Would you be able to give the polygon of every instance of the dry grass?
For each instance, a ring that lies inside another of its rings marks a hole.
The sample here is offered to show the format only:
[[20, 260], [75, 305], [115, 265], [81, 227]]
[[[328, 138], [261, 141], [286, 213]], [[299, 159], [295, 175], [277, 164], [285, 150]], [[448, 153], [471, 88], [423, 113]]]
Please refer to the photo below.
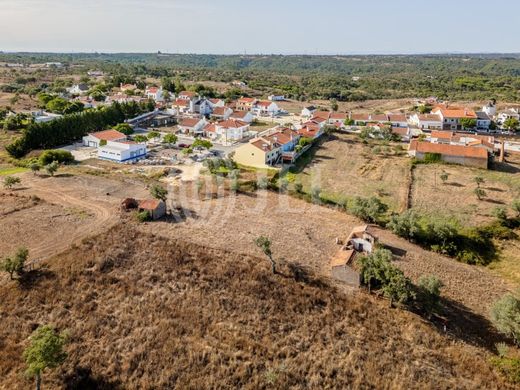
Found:
[[[0, 289], [2, 326], [0, 330], [0, 375], [4, 389], [31, 387], [31, 383], [22, 377], [23, 365], [21, 355], [29, 334], [38, 324], [51, 323], [70, 332], [69, 356], [62, 368], [44, 375], [45, 389], [78, 388], [89, 380], [91, 388], [163, 389], [242, 388], [246, 389], [287, 388], [424, 388], [496, 389], [508, 387], [489, 369], [486, 352], [450, 341], [414, 315], [391, 308], [362, 294], [346, 296], [311, 275], [295, 280], [288, 268], [283, 270], [284, 275], [272, 275], [264, 259], [217, 250], [141, 233], [130, 227], [119, 226], [100, 237], [86, 241], [79, 247], [52, 260], [48, 270], [23, 288], [2, 278]], [[83, 383], [79, 380], [78, 373], [82, 373]]]
[[[407, 201], [407, 189], [409, 181], [410, 163], [407, 157], [396, 154], [394, 147], [401, 147], [397, 143], [386, 146], [372, 141], [367, 144], [362, 143], [358, 136], [337, 133], [329, 140], [322, 143], [311, 161], [297, 179], [302, 182], [306, 191], [316, 186], [320, 188], [325, 195], [336, 200], [343, 198], [379, 196], [392, 210], [400, 211], [405, 209]], [[388, 151], [386, 155], [376, 153], [378, 148]]]
[[[417, 165], [414, 175], [414, 184], [412, 194], [412, 206], [423, 214], [457, 219], [463, 225], [470, 225], [475, 226], [494, 220], [493, 211], [497, 206], [508, 207], [514, 199], [520, 196], [520, 174], [485, 170], [460, 166], [441, 164]], [[476, 186], [474, 179], [477, 175], [485, 178], [485, 183], [481, 185], [487, 195], [481, 200], [477, 199], [474, 193]], [[443, 171], [449, 174], [449, 178], [444, 185], [439, 177]]]

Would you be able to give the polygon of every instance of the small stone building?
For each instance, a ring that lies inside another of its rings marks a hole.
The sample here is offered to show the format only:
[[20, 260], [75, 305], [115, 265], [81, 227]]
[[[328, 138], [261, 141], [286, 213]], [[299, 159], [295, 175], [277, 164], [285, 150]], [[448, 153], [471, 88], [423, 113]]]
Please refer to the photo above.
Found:
[[359, 271], [355, 265], [355, 259], [358, 254], [371, 254], [378, 242], [377, 237], [370, 231], [370, 227], [366, 225], [354, 228], [345, 243], [332, 259], [330, 264], [331, 268], [331, 275], [334, 279], [339, 280], [353, 287], [359, 287], [361, 284], [361, 276]]

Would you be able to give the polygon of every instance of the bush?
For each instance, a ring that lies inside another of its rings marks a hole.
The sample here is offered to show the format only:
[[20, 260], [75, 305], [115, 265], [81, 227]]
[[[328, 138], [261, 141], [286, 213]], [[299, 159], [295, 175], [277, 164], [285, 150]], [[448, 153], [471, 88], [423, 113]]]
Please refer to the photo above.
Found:
[[520, 301], [514, 294], [507, 294], [495, 302], [491, 310], [491, 321], [498, 331], [509, 337], [511, 337], [517, 345], [520, 345]]
[[363, 220], [367, 222], [374, 223], [379, 222], [388, 210], [388, 206], [382, 202], [379, 198], [375, 197], [367, 198], [355, 197], [352, 203], [349, 207], [349, 211], [354, 215]]
[[387, 226], [391, 231], [399, 236], [410, 240], [414, 238], [421, 233], [420, 219], [417, 213], [413, 210], [406, 210], [403, 214], [399, 215], [393, 215], [390, 220]]
[[421, 305], [424, 310], [430, 315], [438, 311], [440, 304], [440, 291], [443, 286], [442, 281], [432, 274], [427, 276], [421, 276], [418, 281], [418, 298]]
[[151, 220], [151, 216], [149, 212], [145, 210], [144, 211], [138, 212], [136, 212], [136, 217], [137, 221], [141, 223], [146, 222]]
[[134, 133], [134, 130], [132, 126], [127, 123], [120, 123], [113, 127], [113, 129], [122, 133], [128, 136]]
[[40, 155], [39, 159], [40, 165], [44, 166], [49, 164], [55, 161], [66, 164], [74, 161], [74, 158], [70, 151], [62, 150], [46, 150]]

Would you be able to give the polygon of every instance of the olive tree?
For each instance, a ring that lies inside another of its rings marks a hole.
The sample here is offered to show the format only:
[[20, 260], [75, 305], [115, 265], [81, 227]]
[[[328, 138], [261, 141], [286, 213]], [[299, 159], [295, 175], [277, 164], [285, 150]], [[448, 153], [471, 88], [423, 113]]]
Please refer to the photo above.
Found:
[[154, 185], [150, 190], [150, 194], [156, 199], [166, 202], [168, 195], [168, 190], [163, 187], [159, 185]]
[[21, 276], [24, 271], [26, 260], [27, 262], [29, 252], [27, 248], [21, 246], [14, 255], [5, 258], [0, 265], [2, 270], [9, 273], [11, 280], [14, 279], [14, 274]]
[[271, 264], [271, 269], [273, 274], [277, 274], [276, 267], [276, 261], [274, 260], [271, 248], [271, 242], [269, 238], [264, 236], [259, 236], [255, 241], [256, 246], [260, 248], [262, 251], [268, 258]]
[[4, 179], [3, 184], [6, 189], [11, 189], [15, 186], [21, 183], [21, 179], [19, 177], [13, 176], [6, 176]]
[[39, 390], [41, 385], [41, 376], [45, 369], [52, 369], [57, 367], [65, 361], [67, 355], [64, 350], [67, 340], [67, 336], [63, 333], [59, 334], [53, 327], [46, 325], [37, 328], [30, 337], [30, 343], [23, 353], [27, 367], [26, 373], [30, 376], [36, 378], [36, 389]]
[[505, 295], [497, 301], [494, 304], [491, 310], [491, 319], [493, 324], [497, 330], [507, 336], [511, 337], [517, 345], [520, 345], [520, 300], [514, 295], [509, 293]]
[[55, 176], [54, 175], [57, 171], [59, 167], [59, 163], [56, 161], [54, 161], [49, 164], [48, 163], [45, 167], [46, 172], [51, 176]]
[[444, 285], [440, 279], [433, 275], [424, 275], [419, 278], [418, 283], [419, 299], [421, 302], [423, 308], [428, 314], [431, 317], [432, 314], [438, 311], [440, 304], [440, 300], [441, 290]]

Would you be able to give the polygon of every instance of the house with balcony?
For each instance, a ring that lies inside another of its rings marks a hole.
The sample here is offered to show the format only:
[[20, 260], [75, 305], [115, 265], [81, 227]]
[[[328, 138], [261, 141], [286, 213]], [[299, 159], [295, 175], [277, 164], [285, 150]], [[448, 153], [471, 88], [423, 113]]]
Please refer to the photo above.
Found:
[[236, 110], [241, 111], [253, 111], [254, 108], [258, 101], [257, 99], [253, 98], [247, 98], [241, 97], [243, 98], [238, 99], [235, 104]]
[[411, 115], [409, 119], [411, 125], [416, 127], [422, 130], [441, 130], [443, 127], [443, 122], [441, 116], [437, 114], [420, 114], [416, 113]]
[[454, 107], [446, 105], [439, 105], [432, 110], [432, 114], [437, 114], [441, 117], [443, 130], [461, 130], [464, 128], [463, 124], [463, 120], [477, 120], [477, 116], [474, 110], [464, 108]]
[[261, 116], [272, 116], [270, 117], [276, 116], [279, 112], [280, 110], [277, 104], [273, 101], [257, 101], [253, 108], [253, 111], [256, 115]]
[[178, 126], [179, 129], [182, 134], [193, 136], [199, 136], [204, 134], [203, 128], [206, 126], [207, 121], [203, 118], [185, 118], [181, 120]]

